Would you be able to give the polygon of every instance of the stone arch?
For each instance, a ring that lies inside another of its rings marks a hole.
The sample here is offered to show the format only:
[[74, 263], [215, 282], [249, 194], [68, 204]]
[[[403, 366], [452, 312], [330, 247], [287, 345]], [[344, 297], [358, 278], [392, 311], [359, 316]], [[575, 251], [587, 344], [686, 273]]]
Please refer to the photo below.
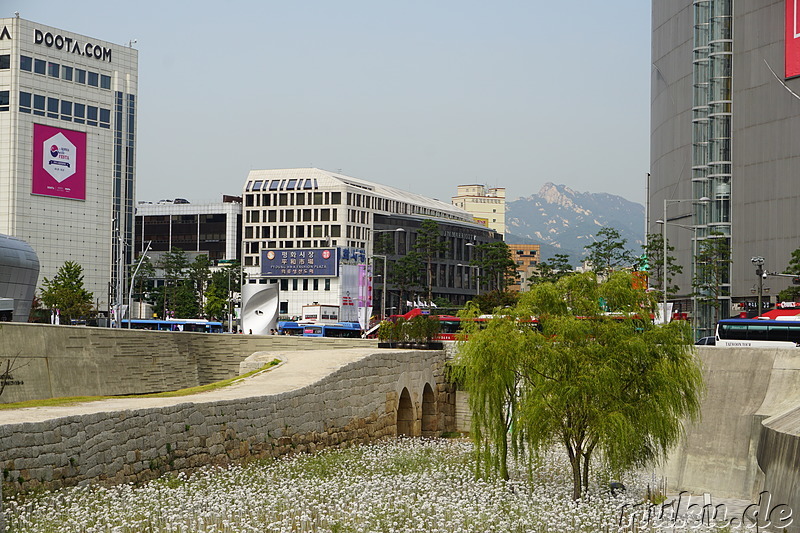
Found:
[[429, 383], [425, 383], [422, 395], [422, 409], [421, 432], [422, 436], [436, 436], [438, 432], [438, 418], [436, 398], [433, 389]]
[[401, 393], [397, 409], [396, 432], [397, 436], [414, 436], [414, 422], [415, 420], [413, 404], [411, 398], [408, 388], [404, 387]]

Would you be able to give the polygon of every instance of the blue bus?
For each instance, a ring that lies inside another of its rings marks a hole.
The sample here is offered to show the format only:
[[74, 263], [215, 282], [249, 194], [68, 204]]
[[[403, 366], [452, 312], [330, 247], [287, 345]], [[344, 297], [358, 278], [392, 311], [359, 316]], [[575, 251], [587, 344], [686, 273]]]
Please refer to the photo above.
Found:
[[282, 321], [278, 323], [278, 334], [311, 337], [352, 338], [360, 338], [362, 334], [360, 324], [356, 322], [347, 322], [328, 324], [311, 323], [307, 324], [290, 321]]
[[222, 323], [200, 319], [171, 319], [167, 320], [147, 319], [134, 319], [132, 320], [123, 320], [122, 325], [123, 329], [127, 328], [143, 330], [185, 332], [218, 333], [223, 333], [223, 328]]

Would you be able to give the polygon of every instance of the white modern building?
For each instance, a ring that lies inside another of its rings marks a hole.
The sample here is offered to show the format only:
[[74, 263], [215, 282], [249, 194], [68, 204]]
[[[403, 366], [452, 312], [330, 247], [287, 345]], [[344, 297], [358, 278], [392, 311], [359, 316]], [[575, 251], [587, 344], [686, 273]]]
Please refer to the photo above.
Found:
[[135, 184], [136, 115], [138, 50], [18, 18], [0, 19], [0, 233], [23, 239], [35, 250], [41, 264], [40, 286], [43, 278], [52, 278], [65, 261], [73, 261], [83, 266], [85, 287], [93, 293], [99, 310], [107, 310], [116, 297], [117, 266], [130, 261], [130, 245], [133, 241], [133, 207]]
[[135, 253], [137, 257], [146, 250], [149, 242], [148, 256], [152, 258], [178, 247], [190, 256], [205, 255], [215, 264], [221, 260], [238, 260], [240, 249], [240, 231], [242, 215], [241, 197], [224, 195], [221, 202], [195, 204], [184, 200], [151, 202], [139, 202], [136, 208], [135, 219]]
[[458, 185], [457, 190], [457, 195], [451, 198], [452, 204], [472, 214], [477, 222], [504, 235], [506, 230], [506, 213], [505, 188], [489, 188], [484, 185], [475, 184], [471, 185]]
[[[381, 184], [315, 168], [250, 171], [243, 192], [243, 260], [249, 283], [279, 284], [280, 315], [299, 316], [304, 305], [313, 304], [348, 306], [359, 296], [354, 287], [365, 274], [357, 270], [358, 265], [375, 263], [372, 297], [374, 310], [385, 309], [387, 315], [402, 310], [409, 298], [419, 297], [425, 292], [418, 287], [401, 299], [400, 288], [390, 283], [386, 284], [386, 301], [382, 302], [384, 290], [383, 259], [392, 265], [413, 249], [417, 231], [424, 219], [437, 221], [441, 238], [447, 242], [450, 252], [440, 255], [433, 266], [434, 296], [446, 298], [455, 304], [462, 304], [478, 291], [474, 266], [470, 266], [475, 245], [502, 240], [502, 235], [475, 222], [471, 214], [450, 204]], [[292, 265], [305, 266], [305, 271], [270, 270], [271, 274], [264, 274], [262, 262], [269, 260], [271, 269], [276, 258], [285, 257]], [[330, 257], [338, 253], [340, 270], [321, 270], [320, 253]], [[308, 251], [313, 251], [317, 266], [308, 265]]]

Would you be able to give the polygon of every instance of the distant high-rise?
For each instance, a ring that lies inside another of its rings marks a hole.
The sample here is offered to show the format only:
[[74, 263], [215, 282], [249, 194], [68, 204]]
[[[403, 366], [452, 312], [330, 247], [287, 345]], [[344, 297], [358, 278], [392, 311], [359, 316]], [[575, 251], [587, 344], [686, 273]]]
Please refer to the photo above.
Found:
[[484, 185], [458, 185], [457, 190], [457, 196], [452, 197], [452, 204], [463, 209], [473, 215], [475, 221], [492, 229], [505, 236], [506, 227], [505, 220], [506, 207], [505, 198], [505, 188], [488, 188]]
[[103, 311], [115, 300], [118, 265], [129, 263], [132, 242], [135, 177], [136, 102], [138, 78], [138, 51], [128, 46], [121, 46], [18, 18], [0, 19], [0, 218], [0, 232], [25, 240], [35, 250], [41, 264], [40, 280], [52, 277], [65, 261], [74, 261], [83, 267], [85, 287], [94, 293], [94, 302]]

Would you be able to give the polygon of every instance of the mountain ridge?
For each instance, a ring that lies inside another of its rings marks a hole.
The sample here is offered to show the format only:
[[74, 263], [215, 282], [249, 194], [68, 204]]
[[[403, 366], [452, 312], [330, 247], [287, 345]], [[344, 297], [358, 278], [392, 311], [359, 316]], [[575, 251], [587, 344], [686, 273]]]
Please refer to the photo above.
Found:
[[626, 248], [638, 253], [644, 242], [644, 206], [613, 194], [580, 192], [565, 185], [546, 182], [537, 193], [506, 202], [506, 241], [515, 244], [540, 244], [542, 257], [545, 261], [558, 253], [568, 254], [573, 262], [579, 263], [585, 254], [584, 248], [593, 242], [597, 232], [605, 226], [618, 230], [622, 239], [627, 239]]

